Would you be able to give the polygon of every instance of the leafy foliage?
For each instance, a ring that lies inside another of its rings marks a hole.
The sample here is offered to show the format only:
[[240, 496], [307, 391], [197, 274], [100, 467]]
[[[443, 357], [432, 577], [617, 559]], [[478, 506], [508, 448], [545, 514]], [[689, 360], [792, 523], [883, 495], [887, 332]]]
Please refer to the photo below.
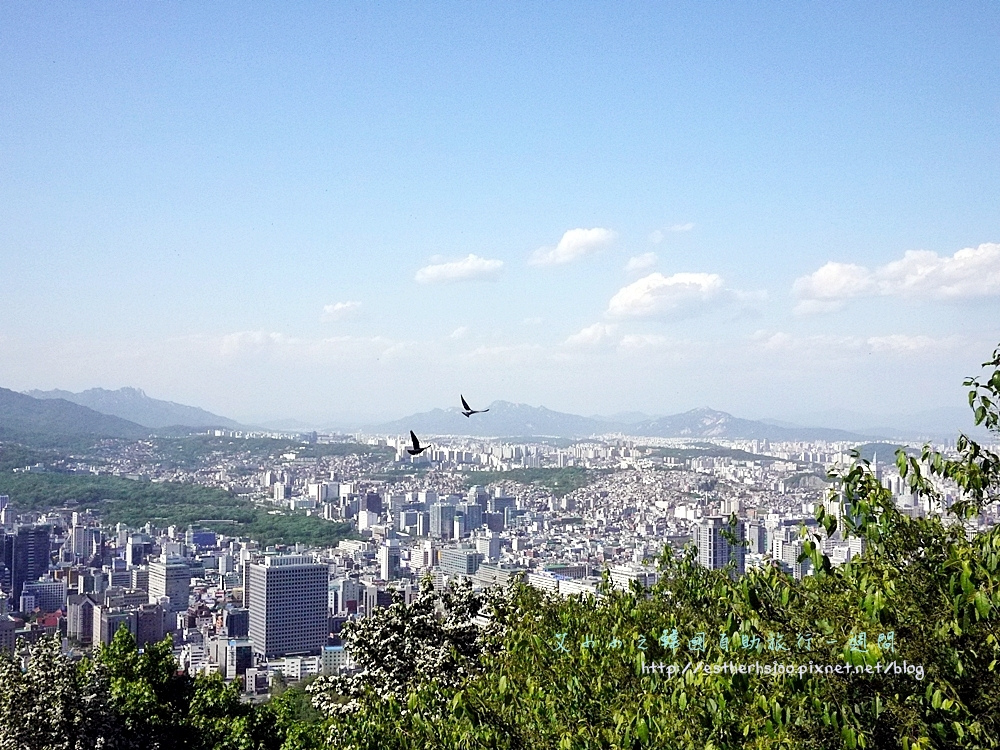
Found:
[[218, 676], [194, 678], [177, 673], [169, 639], [139, 652], [131, 635], [123, 627], [109, 645], [98, 650], [93, 659], [75, 664], [60, 653], [59, 639], [43, 639], [29, 649], [28, 669], [23, 672], [9, 654], [0, 651], [0, 750], [182, 750], [212, 750], [219, 748], [242, 750], [306, 750], [317, 746], [302, 738], [322, 734], [322, 727], [297, 723], [284, 705], [242, 703], [236, 685], [226, 685]]

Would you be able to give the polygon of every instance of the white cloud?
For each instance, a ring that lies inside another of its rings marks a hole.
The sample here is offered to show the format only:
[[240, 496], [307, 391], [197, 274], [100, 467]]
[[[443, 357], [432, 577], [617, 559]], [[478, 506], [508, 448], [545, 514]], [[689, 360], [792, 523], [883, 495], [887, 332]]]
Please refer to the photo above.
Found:
[[462, 338], [466, 336], [470, 330], [468, 326], [460, 326], [453, 331], [449, 336], [449, 338], [454, 339], [458, 339]]
[[675, 232], [687, 232], [693, 230], [695, 224], [691, 222], [686, 223], [671, 225], [670, 231]]
[[637, 272], [646, 270], [654, 266], [658, 260], [658, 256], [652, 252], [648, 252], [641, 255], [631, 257], [625, 267], [625, 272], [630, 273]]
[[570, 346], [594, 346], [606, 342], [614, 332], [615, 326], [600, 323], [596, 323], [592, 325], [584, 328], [578, 332], [569, 336], [564, 343]]
[[948, 350], [954, 348], [956, 341], [953, 337], [942, 339], [937, 339], [924, 335], [912, 335], [895, 334], [891, 335], [870, 337], [865, 340], [867, 345], [873, 352], [883, 352], [903, 354], [910, 354]]
[[859, 265], [829, 262], [813, 273], [795, 280], [792, 291], [799, 302], [794, 310], [799, 314], [805, 314], [834, 311], [841, 308], [847, 300], [860, 297], [887, 296], [940, 300], [955, 300], [1000, 295], [1000, 244], [986, 242], [975, 248], [965, 248], [950, 256], [941, 256], [931, 251], [907, 251], [902, 258], [872, 270]]
[[876, 293], [878, 288], [869, 270], [858, 265], [833, 262], [828, 262], [814, 273], [796, 280], [793, 285], [793, 293], [801, 300], [794, 311], [799, 314], [834, 311], [843, 306], [843, 301], [847, 299]]
[[725, 291], [722, 278], [716, 274], [700, 273], [677, 273], [669, 277], [657, 272], [642, 278], [623, 288], [613, 296], [609, 303], [608, 313], [615, 317], [649, 316], [676, 310], [683, 307], [702, 305], [722, 297]]
[[657, 229], [650, 233], [648, 240], [653, 244], [658, 244], [662, 242], [665, 236], [661, 230]]
[[423, 284], [436, 283], [448, 283], [475, 280], [486, 280], [493, 281], [498, 278], [504, 264], [501, 260], [481, 258], [473, 253], [461, 260], [428, 265], [418, 270], [415, 276], [416, 281]]
[[347, 317], [355, 313], [359, 310], [361, 303], [356, 301], [346, 301], [323, 306], [322, 321], [336, 321]]
[[543, 266], [559, 265], [571, 262], [583, 256], [597, 251], [605, 247], [615, 239], [616, 234], [609, 229], [599, 228], [585, 229], [579, 228], [566, 231], [555, 248], [547, 247], [538, 248], [529, 258], [528, 265]]

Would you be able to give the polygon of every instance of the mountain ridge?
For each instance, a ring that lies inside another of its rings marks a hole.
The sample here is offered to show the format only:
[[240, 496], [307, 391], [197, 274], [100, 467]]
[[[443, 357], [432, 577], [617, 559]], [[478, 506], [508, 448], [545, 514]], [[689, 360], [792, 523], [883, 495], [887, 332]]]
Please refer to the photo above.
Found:
[[416, 433], [481, 437], [524, 436], [577, 438], [618, 433], [638, 437], [685, 438], [763, 439], [781, 441], [809, 440], [846, 441], [869, 440], [870, 436], [837, 429], [802, 427], [791, 428], [736, 417], [727, 413], [701, 406], [683, 413], [638, 421], [615, 421], [601, 417], [585, 417], [532, 406], [504, 401], [493, 401], [487, 414], [466, 418], [457, 407], [431, 410], [400, 419], [366, 427], [362, 431], [405, 434], [412, 428]]
[[108, 415], [64, 399], [39, 399], [5, 388], [0, 388], [0, 438], [35, 443], [43, 442], [60, 437], [100, 437], [137, 439], [149, 436], [150, 430], [144, 426], [112, 415]]
[[141, 388], [124, 387], [116, 390], [93, 388], [77, 393], [61, 390], [28, 390], [23, 394], [39, 400], [62, 399], [103, 414], [116, 417], [153, 429], [177, 427], [206, 428], [210, 427], [239, 429], [244, 426], [233, 420], [212, 413], [200, 408], [149, 397]]

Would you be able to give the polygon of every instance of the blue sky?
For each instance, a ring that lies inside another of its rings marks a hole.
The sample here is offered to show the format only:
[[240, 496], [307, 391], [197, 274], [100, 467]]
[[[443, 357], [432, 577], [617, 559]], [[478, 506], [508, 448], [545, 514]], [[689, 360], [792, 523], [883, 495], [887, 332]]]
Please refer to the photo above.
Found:
[[836, 407], [883, 413], [962, 404], [962, 384], [1000, 339], [999, 11], [994, 4], [560, 3], [490, 7], [466, 3], [161, 4], [6, 3], [0, 9], [0, 383], [14, 389], [140, 386], [160, 398], [196, 404], [239, 419], [375, 420], [453, 403], [460, 391], [479, 404], [500, 398], [586, 414], [635, 409], [662, 415], [706, 404], [742, 415], [786, 418]]

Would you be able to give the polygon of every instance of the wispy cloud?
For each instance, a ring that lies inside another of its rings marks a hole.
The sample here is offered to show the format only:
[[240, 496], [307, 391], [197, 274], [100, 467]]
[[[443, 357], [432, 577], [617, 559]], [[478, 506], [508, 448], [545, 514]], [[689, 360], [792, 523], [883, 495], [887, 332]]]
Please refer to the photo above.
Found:
[[693, 230], [696, 224], [690, 222], [672, 225], [670, 228], [670, 232], [687, 232]]
[[494, 281], [499, 277], [504, 265], [502, 261], [494, 259], [486, 259], [470, 253], [466, 258], [456, 261], [433, 264], [424, 267], [418, 270], [414, 278], [420, 284], [449, 283], [467, 281]]
[[961, 340], [954, 336], [939, 338], [918, 334], [892, 334], [876, 336], [838, 335], [824, 334], [797, 336], [782, 332], [771, 332], [761, 330], [752, 335], [751, 340], [763, 350], [773, 352], [785, 352], [799, 356], [824, 358], [863, 354], [915, 355], [940, 354], [955, 350], [961, 346]]
[[633, 350], [642, 350], [661, 347], [667, 344], [669, 340], [664, 336], [656, 334], [628, 334], [623, 336], [619, 344], [620, 349], [628, 351]]
[[616, 237], [615, 232], [604, 228], [583, 229], [579, 228], [566, 231], [556, 247], [542, 247], [537, 250], [529, 257], [528, 264], [534, 266], [549, 266], [565, 264], [597, 251], [609, 245]]
[[458, 339], [463, 338], [467, 335], [470, 330], [468, 326], [460, 326], [453, 331], [449, 336], [449, 338], [454, 339]]
[[345, 318], [357, 313], [361, 306], [361, 303], [357, 301], [345, 301], [323, 306], [323, 312], [321, 318], [324, 321], [337, 321]]
[[848, 300], [861, 297], [890, 296], [936, 300], [956, 300], [1000, 295], [1000, 244], [986, 243], [974, 248], [965, 248], [950, 256], [941, 256], [931, 251], [907, 251], [902, 258], [872, 270], [856, 264], [829, 262], [811, 274], [794, 281], [792, 293], [799, 300], [794, 311], [800, 315], [835, 311], [842, 308]]
[[631, 257], [624, 268], [627, 273], [633, 273], [647, 270], [655, 265], [659, 259], [656, 253], [648, 252], [640, 255]]

